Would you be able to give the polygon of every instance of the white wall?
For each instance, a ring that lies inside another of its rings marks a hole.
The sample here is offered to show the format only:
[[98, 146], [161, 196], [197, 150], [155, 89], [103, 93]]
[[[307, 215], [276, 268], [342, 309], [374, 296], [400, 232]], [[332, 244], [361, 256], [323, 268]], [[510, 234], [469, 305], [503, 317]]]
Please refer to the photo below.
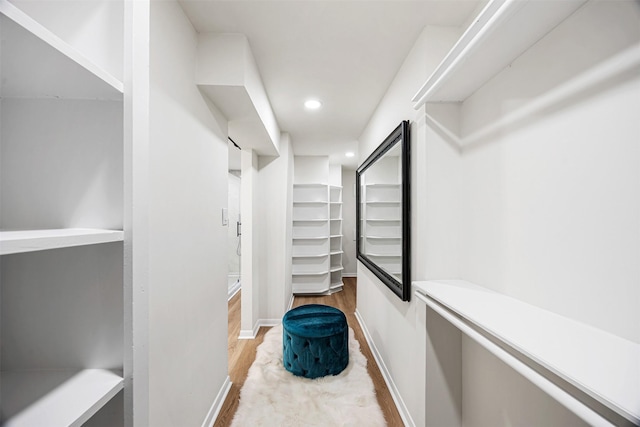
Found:
[[[454, 243], [457, 227], [454, 193], [456, 180], [456, 150], [439, 138], [424, 137], [427, 132], [423, 112], [414, 111], [411, 99], [424, 80], [460, 35], [456, 29], [433, 27], [425, 27], [358, 141], [361, 164], [402, 120], [411, 120], [412, 170], [412, 263], [413, 279], [456, 276], [456, 248]], [[403, 302], [363, 265], [358, 263], [358, 283], [357, 308], [392, 379], [402, 401], [400, 408], [409, 425], [425, 425], [426, 416], [425, 405], [426, 376], [425, 306], [419, 301]]]
[[288, 306], [291, 296], [291, 234], [292, 190], [291, 180], [293, 169], [293, 154], [288, 134], [283, 134], [280, 138], [280, 157], [260, 157], [257, 186], [259, 202], [256, 208], [256, 217], [258, 229], [261, 234], [261, 245], [258, 260], [261, 273], [259, 279], [260, 302], [259, 317], [263, 322], [276, 323], [282, 318]]
[[343, 237], [342, 241], [344, 254], [343, 252], [342, 260], [344, 269], [343, 276], [356, 276], [357, 269], [356, 248], [356, 241], [354, 240], [356, 225], [356, 208], [354, 187], [355, 185], [355, 170], [342, 168], [342, 179], [343, 219], [342, 223], [343, 229]]
[[226, 122], [212, 105], [208, 105], [194, 83], [197, 35], [176, 1], [151, 2], [150, 39], [150, 70], [149, 225], [149, 426], [201, 425], [227, 377], [227, 290], [225, 285], [227, 270], [227, 229], [221, 224], [221, 209], [227, 205], [227, 159]]
[[294, 184], [329, 184], [329, 160], [328, 156], [294, 156]]
[[241, 325], [240, 338], [253, 338], [255, 329], [258, 325], [259, 315], [259, 299], [260, 291], [261, 263], [259, 262], [261, 246], [260, 220], [258, 214], [259, 207], [258, 172], [258, 155], [252, 150], [242, 150], [241, 155], [242, 178], [241, 183], [241, 205], [243, 209], [243, 230], [241, 238], [242, 251], [241, 256], [243, 261], [241, 265], [242, 288], [241, 299]]
[[340, 165], [336, 164], [330, 164], [329, 167], [329, 174], [328, 181], [329, 185], [336, 186], [342, 186], [342, 169]]

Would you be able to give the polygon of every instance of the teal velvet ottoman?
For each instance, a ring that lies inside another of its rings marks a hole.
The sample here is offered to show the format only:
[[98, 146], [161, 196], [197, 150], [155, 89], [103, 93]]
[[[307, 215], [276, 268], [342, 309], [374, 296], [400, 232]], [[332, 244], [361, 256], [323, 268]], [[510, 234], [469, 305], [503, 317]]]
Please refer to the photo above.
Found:
[[316, 378], [328, 375], [337, 375], [345, 369], [349, 362], [348, 347], [348, 326], [344, 313], [336, 308], [324, 305], [314, 304], [308, 304], [290, 310], [283, 316], [283, 361], [285, 369], [295, 375], [310, 378]]

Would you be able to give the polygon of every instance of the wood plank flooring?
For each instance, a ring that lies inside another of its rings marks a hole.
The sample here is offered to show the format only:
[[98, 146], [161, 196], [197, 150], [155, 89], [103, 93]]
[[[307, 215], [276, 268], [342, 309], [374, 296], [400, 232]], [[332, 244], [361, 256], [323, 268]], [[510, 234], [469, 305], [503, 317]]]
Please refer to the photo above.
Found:
[[[343, 278], [344, 291], [327, 296], [296, 296], [293, 303], [293, 307], [312, 303], [329, 305], [340, 309], [345, 313], [349, 326], [354, 330], [356, 338], [360, 344], [361, 351], [367, 359], [367, 369], [373, 381], [378, 401], [389, 427], [404, 426], [394, 402], [368, 345], [355, 315], [357, 283], [355, 278]], [[262, 343], [265, 334], [269, 328], [261, 327], [255, 340], [237, 340], [240, 330], [240, 293], [237, 293], [229, 302], [229, 337], [228, 341], [229, 357], [229, 373], [232, 384], [231, 389], [216, 420], [214, 427], [222, 427], [229, 426], [238, 406], [240, 390], [247, 376], [248, 370], [255, 359], [256, 349]]]

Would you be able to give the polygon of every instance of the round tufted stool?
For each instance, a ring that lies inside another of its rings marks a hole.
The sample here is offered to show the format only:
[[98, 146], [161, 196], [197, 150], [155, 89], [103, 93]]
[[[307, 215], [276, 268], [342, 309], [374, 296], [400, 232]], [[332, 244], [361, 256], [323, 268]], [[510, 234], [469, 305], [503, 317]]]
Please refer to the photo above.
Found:
[[324, 305], [314, 304], [308, 304], [290, 310], [283, 316], [283, 361], [285, 369], [297, 376], [302, 376], [308, 378], [316, 378], [328, 375], [337, 375], [345, 369], [349, 362], [348, 347], [348, 326], [344, 313], [336, 308]]

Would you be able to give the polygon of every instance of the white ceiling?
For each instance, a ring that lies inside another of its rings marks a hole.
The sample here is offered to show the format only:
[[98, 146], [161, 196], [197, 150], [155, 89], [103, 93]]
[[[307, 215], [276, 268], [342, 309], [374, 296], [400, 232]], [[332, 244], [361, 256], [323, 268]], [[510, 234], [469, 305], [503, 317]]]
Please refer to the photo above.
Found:
[[[331, 155], [331, 162], [355, 168], [358, 162], [357, 140], [413, 44], [425, 25], [461, 26], [471, 18], [478, 5], [478, 0], [294, 0], [284, 1], [262, 0], [181, 0], [182, 7], [198, 32], [241, 33], [247, 36], [275, 115], [281, 130], [290, 134], [295, 155]], [[324, 104], [319, 111], [306, 111], [302, 102], [311, 97], [319, 99]], [[357, 155], [350, 159], [344, 156], [345, 151], [353, 151]], [[243, 141], [234, 141], [241, 146]]]

